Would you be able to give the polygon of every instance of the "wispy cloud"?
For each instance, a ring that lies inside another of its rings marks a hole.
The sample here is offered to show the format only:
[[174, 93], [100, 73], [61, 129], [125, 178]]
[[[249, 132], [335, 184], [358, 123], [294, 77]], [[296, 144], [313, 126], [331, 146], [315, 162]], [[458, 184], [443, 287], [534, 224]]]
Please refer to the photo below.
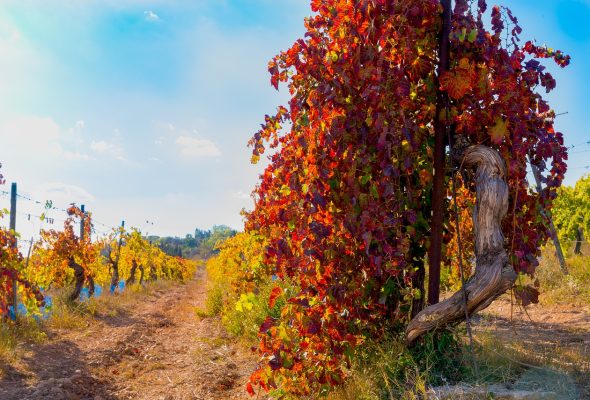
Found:
[[99, 141], [92, 141], [90, 146], [92, 150], [96, 153], [110, 156], [118, 160], [123, 161], [127, 161], [124, 155], [124, 151], [122, 147], [114, 143], [105, 141], [104, 139]]
[[150, 10], [146, 11], [144, 11], [145, 20], [149, 22], [155, 22], [160, 21], [160, 17], [154, 12]]
[[180, 155], [186, 158], [196, 158], [217, 157], [221, 155], [221, 152], [214, 142], [207, 139], [201, 139], [190, 136], [179, 136], [175, 142], [179, 149]]
[[94, 196], [83, 188], [75, 185], [68, 184], [61, 182], [53, 182], [42, 185], [38, 189], [36, 195], [40, 198], [53, 200], [57, 205], [66, 204], [69, 202], [74, 202], [91, 201], [95, 199]]
[[88, 154], [76, 152], [65, 151], [63, 154], [64, 158], [69, 161], [88, 161], [93, 159], [88, 155]]

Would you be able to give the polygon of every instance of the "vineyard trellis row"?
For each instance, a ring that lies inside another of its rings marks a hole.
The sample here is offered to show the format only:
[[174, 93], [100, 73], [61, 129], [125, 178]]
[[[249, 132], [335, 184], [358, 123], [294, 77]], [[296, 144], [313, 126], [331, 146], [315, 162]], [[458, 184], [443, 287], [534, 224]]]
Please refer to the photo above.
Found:
[[[7, 317], [15, 320], [19, 303], [30, 313], [37, 314], [44, 305], [44, 293], [52, 289], [66, 288], [74, 283], [74, 289], [68, 298], [72, 301], [78, 300], [84, 284], [88, 285], [88, 295], [93, 296], [96, 284], [111, 288], [111, 292], [118, 291], [119, 279], [124, 279], [126, 284], [133, 284], [137, 281], [136, 274], [139, 270], [139, 285], [149, 280], [166, 279], [182, 281], [190, 279], [194, 273], [196, 266], [195, 262], [178, 257], [170, 256], [144, 238], [139, 230], [133, 228], [129, 231], [124, 230], [124, 224], [120, 229], [113, 228], [109, 234], [92, 240], [93, 224], [92, 214], [73, 204], [65, 210], [68, 216], [64, 221], [63, 230], [49, 229], [40, 231], [40, 240], [34, 243], [31, 239], [28, 257], [24, 258], [17, 246], [18, 235], [15, 228], [16, 212], [16, 184], [13, 184], [11, 194], [10, 229], [0, 228], [0, 317], [6, 321]], [[6, 212], [0, 211], [0, 219], [5, 217]], [[48, 201], [49, 207], [59, 210]]]

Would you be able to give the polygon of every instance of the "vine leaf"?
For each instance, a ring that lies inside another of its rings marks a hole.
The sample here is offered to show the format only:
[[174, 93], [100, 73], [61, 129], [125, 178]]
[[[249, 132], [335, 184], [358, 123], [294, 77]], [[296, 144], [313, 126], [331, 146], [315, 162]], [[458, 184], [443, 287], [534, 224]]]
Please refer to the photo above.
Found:
[[459, 62], [458, 66], [452, 70], [443, 72], [440, 78], [441, 89], [447, 92], [451, 98], [457, 100], [466, 95], [473, 86], [474, 81], [476, 77], [475, 66], [466, 58], [462, 58]]
[[496, 144], [500, 144], [505, 136], [507, 135], [508, 131], [508, 121], [501, 118], [502, 117], [497, 117], [495, 121], [495, 125], [489, 129], [489, 134], [493, 143]]
[[538, 289], [534, 287], [526, 285], [528, 286], [517, 286], [515, 290], [515, 297], [521, 300], [522, 305], [526, 307], [527, 305], [534, 304], [539, 304], [539, 297], [540, 293]]
[[274, 287], [271, 292], [270, 294], [269, 301], [269, 306], [270, 308], [274, 308], [277, 299], [281, 294], [282, 296], [282, 289], [279, 287]]

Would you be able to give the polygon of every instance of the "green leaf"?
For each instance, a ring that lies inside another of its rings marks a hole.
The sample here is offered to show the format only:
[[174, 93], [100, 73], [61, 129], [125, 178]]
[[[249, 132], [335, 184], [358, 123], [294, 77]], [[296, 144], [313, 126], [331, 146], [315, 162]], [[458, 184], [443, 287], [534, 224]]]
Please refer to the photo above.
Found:
[[375, 199], [379, 198], [379, 194], [377, 188], [378, 187], [374, 184], [370, 187], [371, 194]]
[[466, 28], [462, 28], [461, 33], [459, 35], [459, 40], [460, 42], [464, 42], [466, 35]]

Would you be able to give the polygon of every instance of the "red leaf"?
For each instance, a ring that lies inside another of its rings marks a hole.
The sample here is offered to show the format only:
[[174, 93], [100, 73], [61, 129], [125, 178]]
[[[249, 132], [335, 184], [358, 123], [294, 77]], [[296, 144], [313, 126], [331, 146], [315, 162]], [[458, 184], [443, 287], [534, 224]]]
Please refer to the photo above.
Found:
[[531, 286], [523, 286], [521, 287], [517, 287], [515, 291], [515, 297], [521, 300], [523, 306], [526, 306], [530, 304], [539, 304], [539, 297], [540, 293], [537, 289]]
[[266, 333], [275, 323], [274, 319], [271, 317], [269, 315], [261, 325], [259, 329], [259, 333]]
[[247, 392], [248, 392], [250, 396], [254, 396], [255, 394], [252, 384], [249, 381], [246, 386], [247, 390]]
[[269, 306], [270, 308], [274, 308], [276, 301], [277, 298], [281, 295], [282, 295], [282, 289], [279, 287], [274, 287], [271, 292], [270, 295], [269, 302]]

